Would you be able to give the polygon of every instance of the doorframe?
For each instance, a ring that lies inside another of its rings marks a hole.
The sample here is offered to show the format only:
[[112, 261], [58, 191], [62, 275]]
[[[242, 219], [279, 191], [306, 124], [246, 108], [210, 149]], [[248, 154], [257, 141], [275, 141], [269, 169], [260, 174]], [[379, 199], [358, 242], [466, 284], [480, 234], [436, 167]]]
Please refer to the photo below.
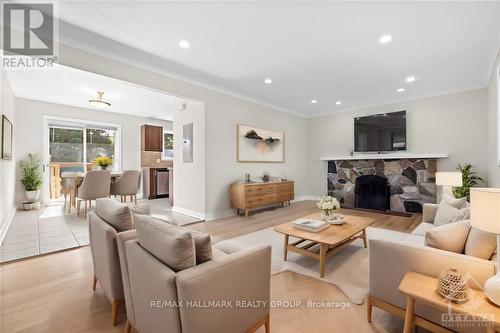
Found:
[[88, 127], [87, 125], [93, 125], [97, 127], [111, 127], [116, 128], [115, 143], [115, 163], [119, 162], [115, 165], [118, 169], [122, 169], [122, 145], [121, 124], [118, 124], [106, 122], [96, 122], [96, 121], [78, 118], [73, 118], [47, 115], [43, 115], [43, 154], [42, 158], [43, 168], [43, 179], [42, 202], [46, 203], [50, 202], [50, 168], [48, 167], [50, 163], [49, 158], [49, 133], [50, 121], [61, 121], [85, 124], [86, 126], [81, 128], [84, 130], [83, 150], [84, 148], [83, 157], [83, 163], [84, 169], [86, 172], [86, 135], [85, 130], [93, 127]]

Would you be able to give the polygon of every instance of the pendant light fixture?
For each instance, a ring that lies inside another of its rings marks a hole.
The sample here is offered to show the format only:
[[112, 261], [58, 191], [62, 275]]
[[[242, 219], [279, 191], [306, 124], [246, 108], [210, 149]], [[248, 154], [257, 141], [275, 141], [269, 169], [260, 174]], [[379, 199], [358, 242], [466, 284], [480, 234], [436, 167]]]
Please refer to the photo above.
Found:
[[92, 106], [94, 106], [98, 108], [107, 108], [111, 106], [111, 103], [104, 101], [102, 97], [104, 93], [103, 91], [97, 91], [97, 95], [98, 95], [97, 99], [90, 99], [89, 102]]

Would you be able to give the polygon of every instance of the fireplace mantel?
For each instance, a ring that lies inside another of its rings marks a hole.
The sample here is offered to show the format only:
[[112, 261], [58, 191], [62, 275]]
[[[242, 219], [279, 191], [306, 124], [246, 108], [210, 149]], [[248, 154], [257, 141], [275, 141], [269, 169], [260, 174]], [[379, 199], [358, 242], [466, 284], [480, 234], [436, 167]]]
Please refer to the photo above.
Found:
[[319, 159], [325, 161], [352, 160], [374, 160], [397, 159], [435, 159], [448, 158], [448, 153], [430, 153], [426, 154], [418, 153], [406, 153], [382, 153], [378, 154], [374, 153], [365, 153], [367, 154], [360, 153], [352, 155], [338, 156], [324, 156]]

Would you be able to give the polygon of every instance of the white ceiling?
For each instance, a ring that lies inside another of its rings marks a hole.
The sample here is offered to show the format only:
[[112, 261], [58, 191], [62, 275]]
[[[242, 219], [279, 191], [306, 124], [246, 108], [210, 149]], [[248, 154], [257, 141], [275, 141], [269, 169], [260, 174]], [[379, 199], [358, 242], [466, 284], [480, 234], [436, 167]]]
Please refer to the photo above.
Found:
[[[246, 2], [228, 2], [73, 1], [59, 3], [59, 14], [61, 19], [83, 29], [135, 48], [133, 55], [137, 62], [148, 62], [136, 52], [144, 52], [166, 60], [157, 71], [169, 71], [188, 80], [236, 94], [306, 116], [311, 116], [482, 87], [486, 86], [500, 43], [500, 2], [417, 2], [413, 1], [387, 2], [310, 2], [306, 1]], [[382, 46], [378, 41], [383, 34], [392, 34], [392, 42]], [[189, 40], [190, 49], [180, 49], [177, 44], [183, 39]], [[74, 46], [83, 46], [85, 38], [77, 35], [73, 42]], [[417, 80], [409, 85], [404, 78], [413, 74]], [[93, 51], [104, 52], [107, 43], [102, 43]], [[269, 76], [274, 82], [266, 86], [263, 81]], [[407, 90], [401, 93], [395, 91], [402, 86]], [[319, 100], [315, 105], [309, 102], [313, 99]], [[334, 105], [339, 100], [343, 101], [341, 105]], [[95, 40], [87, 38], [87, 44]]]
[[[141, 117], [168, 120], [173, 120], [173, 111], [180, 108], [183, 102], [180, 98], [161, 93], [150, 89], [107, 77], [61, 65], [57, 65], [53, 70], [6, 70], [16, 97], [25, 98], [72, 106], [98, 110], [102, 112], [113, 112], [127, 114]], [[106, 109], [95, 108], [88, 103], [89, 99], [97, 99], [97, 90], [104, 91], [103, 100], [111, 103], [111, 107]]]

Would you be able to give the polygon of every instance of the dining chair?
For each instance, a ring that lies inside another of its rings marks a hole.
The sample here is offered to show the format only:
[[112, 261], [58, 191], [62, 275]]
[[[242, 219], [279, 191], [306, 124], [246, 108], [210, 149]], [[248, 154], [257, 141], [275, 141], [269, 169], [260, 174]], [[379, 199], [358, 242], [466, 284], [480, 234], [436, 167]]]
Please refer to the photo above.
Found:
[[[70, 196], [71, 188], [71, 178], [69, 178], [65, 177], [60, 179], [61, 190], [61, 194], [63, 194], [64, 198], [64, 204], [66, 207], [67, 203], [67, 197]], [[71, 202], [69, 204], [71, 207]]]
[[106, 170], [96, 170], [87, 172], [82, 182], [79, 186], [77, 192], [77, 215], [80, 216], [81, 204], [82, 200], [84, 203], [84, 217], [86, 219], [87, 211], [91, 206], [91, 201], [100, 198], [107, 198], [110, 193], [111, 176], [111, 172]]
[[117, 196], [117, 195], [121, 196], [121, 202], [126, 202], [127, 196], [130, 196], [131, 202], [134, 201], [137, 206], [137, 198], [136, 196], [140, 186], [140, 171], [136, 170], [126, 170], [117, 180], [111, 183], [111, 187], [110, 194]]

